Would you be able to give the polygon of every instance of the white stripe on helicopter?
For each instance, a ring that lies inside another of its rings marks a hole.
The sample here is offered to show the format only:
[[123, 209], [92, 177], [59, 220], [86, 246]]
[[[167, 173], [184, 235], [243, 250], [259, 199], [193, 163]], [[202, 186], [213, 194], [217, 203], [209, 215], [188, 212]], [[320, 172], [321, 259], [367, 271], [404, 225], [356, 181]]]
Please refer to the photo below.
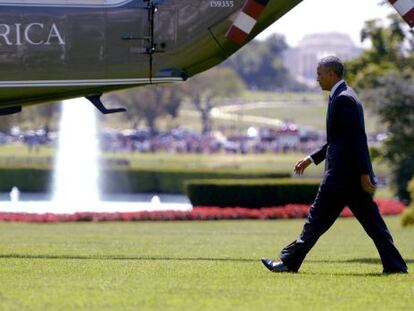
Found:
[[16, 81], [0, 81], [0, 88], [28, 87], [50, 87], [73, 86], [94, 86], [117, 85], [122, 85], [147, 84], [151, 82], [155, 83], [172, 82], [179, 82], [184, 80], [182, 78], [174, 77], [155, 77], [150, 80], [149, 78], [125, 79], [96, 79], [74, 80], [38, 80]]
[[30, 6], [53, 7], [66, 7], [70, 6], [81, 7], [115, 7], [123, 5], [134, 0], [0, 0], [0, 6]]

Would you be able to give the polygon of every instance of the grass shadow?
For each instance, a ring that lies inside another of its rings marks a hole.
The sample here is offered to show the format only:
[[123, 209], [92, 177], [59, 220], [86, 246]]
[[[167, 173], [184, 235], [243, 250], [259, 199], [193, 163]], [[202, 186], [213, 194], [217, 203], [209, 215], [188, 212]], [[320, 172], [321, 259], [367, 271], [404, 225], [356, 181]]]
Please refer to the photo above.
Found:
[[302, 275], [316, 275], [320, 276], [324, 275], [329, 276], [327, 275], [336, 276], [343, 276], [362, 277], [378, 277], [389, 276], [380, 272], [365, 273], [361, 272], [362, 273], [352, 272], [348, 273], [342, 272], [335, 273], [321, 272], [303, 272]]
[[[346, 262], [353, 263], [357, 263], [374, 264], [381, 264], [381, 260], [378, 258], [354, 258], [356, 259], [351, 259], [346, 261]], [[406, 263], [414, 263], [414, 259], [404, 259]]]
[[359, 273], [355, 272], [351, 272], [347, 273], [343, 272], [331, 272], [333, 273], [325, 272], [304, 272], [299, 274], [304, 275], [308, 275], [329, 276], [338, 276], [365, 277], [363, 278], [370, 277], [386, 277], [398, 275], [407, 276], [410, 275], [405, 273], [395, 274], [385, 274], [381, 272], [364, 273], [364, 272]]
[[[339, 260], [307, 260], [307, 262], [318, 263], [354, 263], [373, 264], [382, 264], [381, 259], [379, 258], [353, 258], [355, 259]], [[404, 259], [406, 263], [414, 263], [414, 259]]]
[[[188, 261], [219, 261], [242, 262], [260, 262], [260, 258], [255, 259], [243, 258], [225, 258], [203, 257], [179, 257], [135, 256], [99, 255], [61, 255], [39, 254], [35, 255], [31, 254], [0, 254], [0, 259], [6, 259], [10, 258], [21, 259], [64, 259], [87, 260], [143, 260]], [[306, 260], [306, 262], [313, 263], [352, 263], [375, 264], [381, 264], [380, 258], [353, 258], [355, 259], [337, 260], [324, 259], [320, 260]], [[406, 263], [414, 263], [414, 259], [405, 259]]]
[[27, 254], [0, 254], [0, 259], [42, 259], [59, 260], [63, 259], [74, 260], [129, 260], [146, 261], [150, 260], [163, 261], [212, 261], [235, 262], [259, 262], [259, 259], [235, 258], [219, 258], [197, 257], [173, 257], [139, 256], [117, 256], [111, 255], [107, 256], [89, 255], [85, 256], [75, 255], [53, 255], [41, 254], [37, 255]]
[[[83, 256], [79, 255], [56, 255], [40, 254], [36, 255], [30, 254], [0, 254], [0, 259], [36, 259], [59, 260], [121, 260], [144, 261], [190, 261], [221, 262], [248, 263], [256, 263], [261, 266], [260, 259], [236, 258], [192, 257], [179, 257], [135, 256], [122, 256], [110, 255], [106, 256], [92, 255], [87, 255]], [[325, 275], [344, 276], [367, 277], [379, 277], [388, 276], [387, 274], [379, 273], [359, 273], [353, 272], [347, 273], [341, 272], [337, 273], [323, 272], [299, 272], [300, 275]], [[356, 259], [340, 260], [307, 260], [307, 262], [314, 263], [353, 263], [376, 264], [381, 264], [380, 259], [374, 258], [354, 258]], [[406, 263], [414, 263], [414, 259], [407, 259]]]

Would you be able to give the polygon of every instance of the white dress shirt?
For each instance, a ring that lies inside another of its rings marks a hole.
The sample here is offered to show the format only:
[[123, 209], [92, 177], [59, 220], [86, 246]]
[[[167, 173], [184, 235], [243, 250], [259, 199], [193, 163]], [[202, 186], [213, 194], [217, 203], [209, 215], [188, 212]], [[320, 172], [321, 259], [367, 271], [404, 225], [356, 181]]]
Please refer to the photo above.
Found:
[[336, 83], [332, 88], [330, 92], [330, 98], [332, 97], [336, 90], [339, 86], [341, 84], [344, 82], [346, 82], [342, 79]]

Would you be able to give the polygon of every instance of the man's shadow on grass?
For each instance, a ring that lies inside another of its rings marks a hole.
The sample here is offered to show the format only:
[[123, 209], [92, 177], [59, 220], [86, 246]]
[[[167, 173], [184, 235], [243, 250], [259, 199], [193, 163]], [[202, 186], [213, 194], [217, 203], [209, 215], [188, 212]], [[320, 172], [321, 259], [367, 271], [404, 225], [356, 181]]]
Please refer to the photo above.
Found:
[[203, 261], [244, 262], [258, 262], [260, 259], [236, 258], [224, 258], [202, 257], [182, 257], [142, 256], [123, 256], [109, 255], [105, 256], [93, 255], [87, 255], [83, 256], [79, 255], [53, 255], [41, 254], [37, 255], [27, 254], [0, 254], [0, 259], [51, 259], [66, 260], [64, 259], [73, 260], [125, 260], [148, 261], [154, 260], [157, 261]]
[[[352, 258], [354, 259], [340, 260], [307, 260], [307, 262], [320, 263], [353, 263], [372, 264], [381, 264], [381, 262], [380, 258]], [[406, 263], [414, 263], [414, 259], [404, 259]]]
[[[353, 258], [355, 259], [339, 260], [307, 260], [307, 262], [314, 263], [360, 263], [365, 264], [382, 265], [380, 258]], [[304, 274], [313, 275], [325, 275], [348, 276], [387, 276], [387, 274], [379, 273], [327, 273], [321, 272], [315, 273], [317, 272], [307, 272]], [[414, 259], [405, 259], [406, 264], [407, 263], [414, 263]]]
[[[241, 262], [257, 262], [261, 259], [241, 258], [226, 258], [204, 257], [175, 257], [153, 256], [139, 256], [105, 255], [76, 255], [64, 254], [60, 255], [40, 254], [0, 254], [0, 258], [5, 259], [9, 258], [12, 259], [59, 259], [86, 260], [138, 260], [143, 261], [148, 260], [171, 261], [218, 261]], [[339, 260], [335, 259], [333, 260], [329, 259], [323, 260], [306, 260], [306, 262], [313, 263], [352, 263], [375, 264], [381, 264], [381, 260], [378, 258], [352, 258], [354, 259]], [[404, 259], [408, 263], [414, 263], [414, 259]]]
[[[160, 257], [152, 256], [121, 256], [111, 255], [107, 256], [91, 255], [79, 256], [81, 255], [54, 255], [40, 254], [36, 255], [30, 254], [0, 254], [0, 259], [39, 259], [62, 260], [121, 260], [144, 261], [201, 261], [212, 262], [216, 261], [227, 262], [252, 263], [259, 263], [261, 259], [237, 258], [225, 258], [203, 257], [166, 257], [158, 256]], [[354, 263], [373, 264], [380, 265], [382, 261], [378, 258], [354, 258], [356, 259], [338, 260], [306, 260], [310, 263]], [[377, 277], [384, 275], [381, 273], [337, 273], [315, 272], [298, 273], [301, 275], [326, 275], [349, 276], [360, 276], [364, 277], [373, 276]], [[414, 263], [414, 259], [406, 259], [406, 263]]]

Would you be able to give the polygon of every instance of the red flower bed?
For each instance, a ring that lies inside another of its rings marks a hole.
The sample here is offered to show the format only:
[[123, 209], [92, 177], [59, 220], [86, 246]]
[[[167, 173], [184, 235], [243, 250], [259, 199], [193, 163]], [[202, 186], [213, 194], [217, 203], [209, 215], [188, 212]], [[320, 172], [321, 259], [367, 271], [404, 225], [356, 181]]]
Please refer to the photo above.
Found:
[[[110, 213], [98, 213], [86, 212], [71, 214], [38, 214], [16, 213], [0, 213], [0, 221], [25, 222], [36, 222], [40, 223], [57, 222], [94, 221], [143, 221], [148, 220], [152, 221], [175, 220], [210, 220], [233, 219], [274, 219], [303, 218], [307, 216], [310, 206], [306, 205], [292, 204], [283, 206], [263, 208], [261, 209], [236, 208], [203, 207], [199, 206], [194, 208], [190, 211], [157, 211]], [[398, 215], [406, 208], [400, 201], [380, 199], [376, 201], [382, 215]], [[353, 214], [347, 207], [341, 214], [342, 217], [349, 217]]]

